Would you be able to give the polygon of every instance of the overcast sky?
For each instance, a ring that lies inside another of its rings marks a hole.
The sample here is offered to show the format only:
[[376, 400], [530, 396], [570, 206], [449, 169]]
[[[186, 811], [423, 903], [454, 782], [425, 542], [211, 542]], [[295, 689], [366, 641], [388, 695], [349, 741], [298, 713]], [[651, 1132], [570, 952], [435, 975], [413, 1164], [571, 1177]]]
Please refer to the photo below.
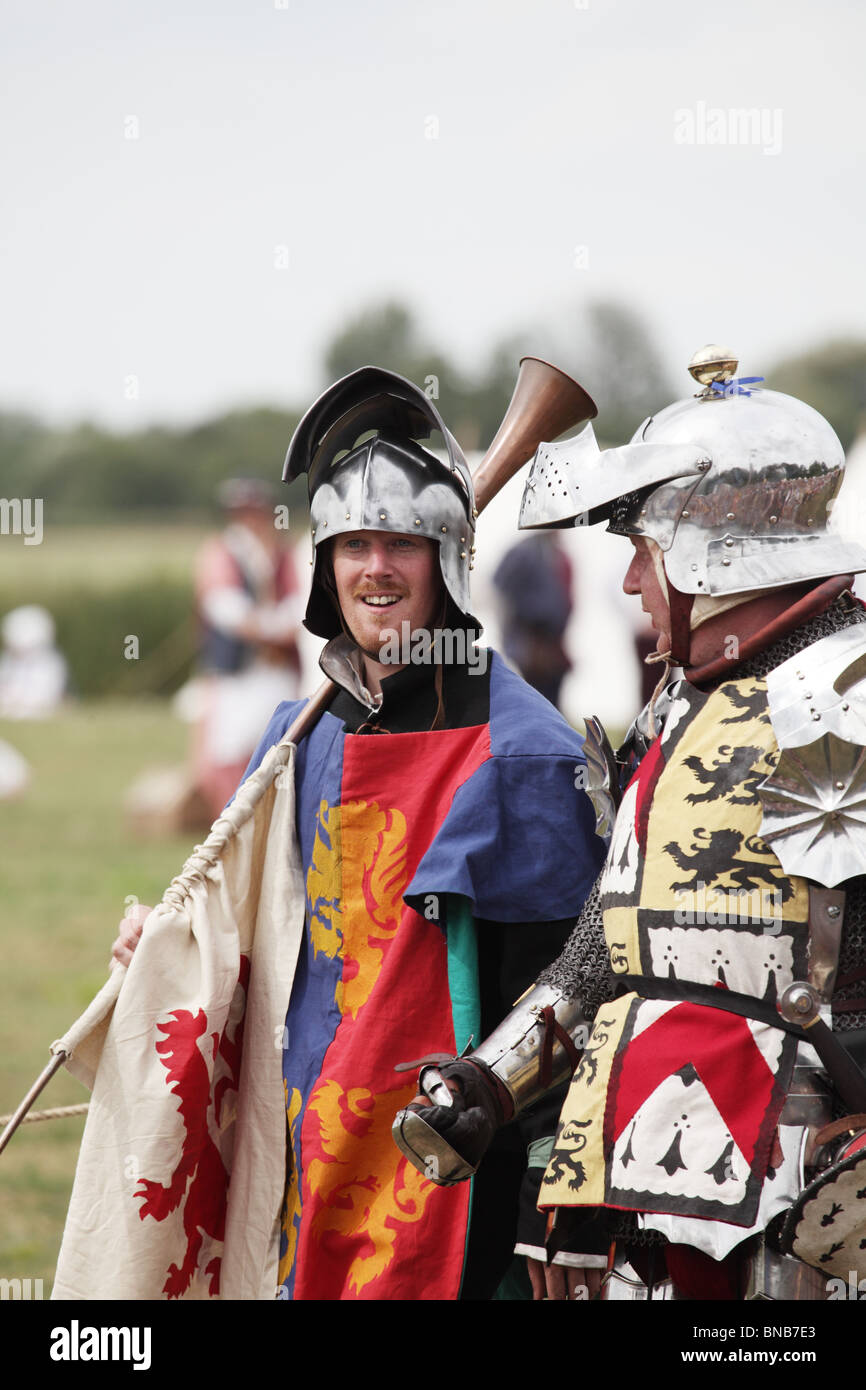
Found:
[[[774, 358], [832, 335], [863, 334], [863, 97], [866, 8], [854, 0], [727, 0], [722, 4], [635, 0], [216, 0], [4, 0], [0, 22], [0, 116], [3, 130], [2, 303], [4, 324], [0, 408], [25, 407], [57, 420], [90, 416], [122, 428], [156, 419], [189, 420], [243, 403], [304, 404], [319, 388], [322, 345], [358, 309], [392, 295], [411, 302], [431, 336], [471, 369], [495, 338], [525, 324], [576, 325], [589, 298], [620, 297], [643, 312], [664, 353], [670, 377], [688, 391], [683, 368], [695, 347], [716, 339], [738, 350], [743, 372], [758, 373]], [[754, 108], [754, 127], [744, 131], [730, 113]], [[578, 335], [569, 368], [580, 377]]]

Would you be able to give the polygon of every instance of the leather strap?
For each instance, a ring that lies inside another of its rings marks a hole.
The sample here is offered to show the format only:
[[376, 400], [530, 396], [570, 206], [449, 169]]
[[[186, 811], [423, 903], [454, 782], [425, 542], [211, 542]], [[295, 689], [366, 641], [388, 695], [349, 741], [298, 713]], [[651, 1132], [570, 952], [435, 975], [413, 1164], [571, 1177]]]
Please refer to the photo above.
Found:
[[691, 642], [691, 615], [696, 595], [683, 593], [675, 588], [668, 579], [668, 594], [671, 625], [670, 637], [671, 659], [673, 664], [687, 667], [689, 663]]
[[828, 607], [853, 584], [854, 575], [838, 575], [830, 578], [811, 590], [795, 603], [758, 631], [741, 642], [735, 660], [723, 655], [702, 666], [685, 670], [685, 678], [692, 684], [701, 684], [733, 671], [738, 665], [764, 650]]
[[695, 982], [629, 975], [621, 976], [622, 992], [634, 992], [642, 998], [689, 1002], [718, 1009], [757, 1021], [779, 1029], [799, 1039], [805, 1036], [802, 1028], [783, 1019], [774, 1006], [754, 997], [723, 988], [701, 984]]
[[436, 1066], [458, 1060], [453, 1053], [430, 1053], [419, 1059], [395, 1065], [393, 1069], [398, 1072], [403, 1072], [415, 1070], [423, 1066], [432, 1065]]
[[569, 1060], [572, 1074], [576, 1069], [580, 1059], [580, 1055], [572, 1039], [556, 1018], [553, 1007], [549, 1004], [540, 1012], [544, 1023], [544, 1032], [539, 1063], [539, 1078], [542, 1089], [546, 1090], [551, 1086], [553, 1067], [552, 1063], [554, 1040], [558, 1040], [563, 1047]]
[[814, 1144], [818, 1147], [828, 1143], [842, 1135], [855, 1132], [866, 1128], [866, 1113], [859, 1113], [843, 1117], [826, 1125], [817, 1132], [814, 1137]]

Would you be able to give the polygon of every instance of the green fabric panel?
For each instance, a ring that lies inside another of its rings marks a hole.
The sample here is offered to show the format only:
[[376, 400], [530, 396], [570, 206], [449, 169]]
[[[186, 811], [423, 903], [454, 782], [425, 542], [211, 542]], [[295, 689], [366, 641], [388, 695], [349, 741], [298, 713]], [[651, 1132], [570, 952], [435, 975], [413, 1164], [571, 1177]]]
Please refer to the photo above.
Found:
[[[448, 974], [456, 1052], [461, 1053], [472, 1037], [476, 1045], [480, 1042], [480, 996], [477, 941], [477, 935], [468, 900], [462, 897], [449, 895], [447, 900], [446, 933]], [[464, 1251], [464, 1274], [475, 1182], [471, 1181], [469, 1213]]]
[[527, 1168], [541, 1168], [546, 1169], [550, 1160], [554, 1146], [554, 1135], [549, 1135], [533, 1141], [527, 1148]]
[[459, 1056], [472, 1036], [476, 1046], [482, 1041], [480, 1034], [480, 995], [478, 965], [477, 934], [468, 901], [462, 897], [449, 895], [447, 902], [446, 930], [448, 975], [456, 1049]]

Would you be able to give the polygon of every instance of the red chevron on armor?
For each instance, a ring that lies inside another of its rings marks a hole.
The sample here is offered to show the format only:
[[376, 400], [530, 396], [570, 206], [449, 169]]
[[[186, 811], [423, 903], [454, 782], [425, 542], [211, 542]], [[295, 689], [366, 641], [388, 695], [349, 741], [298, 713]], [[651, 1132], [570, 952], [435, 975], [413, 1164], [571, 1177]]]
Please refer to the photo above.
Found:
[[774, 1089], [774, 1076], [755, 1042], [746, 1019], [708, 1006], [685, 1002], [675, 1006], [629, 1042], [605, 1117], [605, 1144], [614, 1144], [640, 1107], [658, 1086], [689, 1063], [693, 1065], [746, 1161], [752, 1163], [764, 1120]]

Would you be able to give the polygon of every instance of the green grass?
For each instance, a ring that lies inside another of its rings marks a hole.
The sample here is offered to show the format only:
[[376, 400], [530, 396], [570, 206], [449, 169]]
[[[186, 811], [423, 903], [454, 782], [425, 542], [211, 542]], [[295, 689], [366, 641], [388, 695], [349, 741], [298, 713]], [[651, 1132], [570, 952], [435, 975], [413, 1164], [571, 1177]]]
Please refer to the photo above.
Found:
[[30, 602], [39, 602], [55, 593], [59, 585], [88, 586], [97, 590], [109, 589], [125, 583], [158, 578], [191, 582], [194, 555], [203, 538], [219, 527], [151, 523], [87, 525], [52, 525], [46, 516], [42, 544], [25, 546], [23, 540], [6, 538], [0, 546], [0, 594], [28, 587]]
[[[125, 825], [121, 807], [125, 789], [144, 768], [183, 761], [188, 730], [172, 718], [166, 704], [154, 702], [86, 703], [44, 723], [0, 722], [0, 737], [14, 745], [31, 763], [32, 781], [26, 792], [14, 802], [0, 802], [0, 949], [4, 968], [0, 974], [0, 1114], [11, 1112], [49, 1059], [48, 1045], [66, 1031], [107, 977], [110, 947], [129, 894], [148, 904], [157, 901], [190, 852], [191, 837], [156, 840], [138, 840]], [[83, 1117], [28, 1125], [20, 1129], [0, 1158], [0, 1278], [43, 1277], [46, 1297], [51, 1284], [83, 1126]], [[86, 1101], [87, 1091], [61, 1068], [37, 1103], [42, 1108]]]

